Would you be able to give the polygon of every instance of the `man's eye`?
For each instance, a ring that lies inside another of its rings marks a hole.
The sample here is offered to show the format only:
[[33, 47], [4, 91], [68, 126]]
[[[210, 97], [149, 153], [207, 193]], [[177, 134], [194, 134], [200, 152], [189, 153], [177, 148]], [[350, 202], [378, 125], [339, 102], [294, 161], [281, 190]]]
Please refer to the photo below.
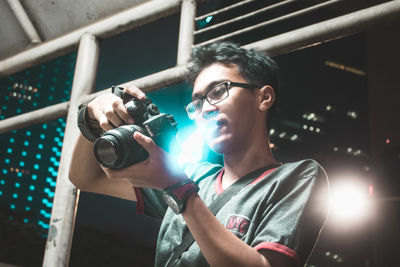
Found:
[[220, 86], [218, 86], [214, 88], [213, 89], [208, 95], [209, 98], [214, 99], [218, 99], [224, 95], [226, 90], [225, 91], [225, 87], [222, 85]]

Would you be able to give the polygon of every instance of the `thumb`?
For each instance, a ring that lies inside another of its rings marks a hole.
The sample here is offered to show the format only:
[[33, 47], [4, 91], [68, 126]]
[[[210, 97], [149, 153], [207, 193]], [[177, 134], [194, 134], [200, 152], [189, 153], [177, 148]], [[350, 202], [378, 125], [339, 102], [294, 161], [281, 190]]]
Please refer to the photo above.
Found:
[[146, 150], [149, 152], [154, 148], [155, 144], [153, 140], [149, 137], [137, 131], [136, 131], [133, 136], [136, 141]]

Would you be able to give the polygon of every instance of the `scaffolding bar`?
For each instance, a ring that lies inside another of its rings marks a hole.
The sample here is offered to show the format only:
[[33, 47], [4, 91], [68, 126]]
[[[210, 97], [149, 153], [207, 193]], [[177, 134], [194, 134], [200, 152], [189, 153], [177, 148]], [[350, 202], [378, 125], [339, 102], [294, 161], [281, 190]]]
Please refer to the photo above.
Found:
[[62, 103], [56, 104], [48, 107], [29, 112], [19, 115], [6, 119], [0, 121], [0, 134], [2, 134], [10, 131], [19, 129], [31, 126], [60, 118], [61, 117], [66, 116], [69, 106], [69, 102], [64, 102]]
[[343, 37], [354, 34], [383, 23], [400, 18], [400, 0], [395, 0], [378, 5], [325, 21], [289, 32], [285, 33], [250, 44], [243, 46], [246, 48], [250, 48], [268, 52], [270, 56], [275, 56], [291, 52], [300, 49]]
[[8, 3], [11, 9], [15, 15], [17, 19], [25, 33], [33, 44], [40, 43], [42, 42], [40, 37], [38, 33], [33, 25], [24, 8], [19, 0], [7, 0]]
[[264, 12], [272, 10], [279, 7], [284, 6], [293, 2], [295, 2], [298, 0], [287, 0], [275, 4], [270, 6], [265, 7], [256, 11], [251, 12], [233, 19], [222, 22], [200, 30], [195, 31], [194, 35], [197, 35], [226, 25], [246, 19], [250, 17], [255, 16]]
[[[206, 18], [210, 16], [212, 16], [226, 12], [233, 9], [247, 4], [258, 0], [244, 0], [246, 1], [242, 1], [218, 10], [216, 11], [211, 12], [204, 15], [200, 16], [195, 19], [197, 21], [199, 21]], [[297, 0], [293, 0], [295, 1]]]
[[[67, 115], [70, 102], [65, 102], [54, 105], [34, 111], [29, 112], [0, 121], [0, 134], [34, 125], [40, 123], [44, 123], [48, 121], [62, 117]], [[134, 85], [140, 88], [145, 92], [150, 92], [171, 85], [179, 83], [184, 81], [187, 74], [186, 66], [178, 66], [153, 74], [122, 84], [120, 86]], [[106, 92], [110, 92], [111, 88], [108, 88], [87, 96], [84, 96], [80, 99], [78, 104], [86, 103], [97, 96]]]
[[231, 37], [236, 36], [243, 33], [249, 32], [256, 29], [270, 25], [277, 22], [292, 18], [298, 16], [320, 9], [321, 8], [344, 0], [331, 0], [314, 6], [312, 6], [304, 9], [285, 15], [279, 17], [271, 20], [267, 21], [251, 26], [242, 29], [228, 34], [222, 35], [218, 37], [204, 42], [196, 45], [196, 46], [200, 46], [227, 39]]
[[195, 0], [183, 0], [181, 7], [181, 12], [180, 25], [178, 46], [177, 61], [177, 65], [182, 65], [188, 62], [190, 58], [193, 42], [194, 44], [194, 37], [193, 32], [195, 27], [196, 4]]
[[178, 11], [182, 0], [152, 0], [136, 6], [110, 17], [104, 19], [85, 27], [83, 27], [65, 35], [59, 37], [50, 41], [45, 42], [35, 47], [0, 61], [0, 78], [4, 77], [33, 66], [37, 65], [65, 54], [74, 50], [78, 44], [81, 37], [84, 33], [89, 33], [100, 38], [106, 38], [131, 29], [166, 16]]
[[98, 60], [99, 48], [99, 44], [96, 38], [92, 35], [88, 34], [84, 34], [81, 39], [79, 46], [75, 71], [72, 88], [71, 99], [68, 113], [59, 169], [58, 170], [57, 180], [50, 224], [46, 246], [43, 262], [43, 267], [64, 266], [68, 266], [70, 252], [79, 192], [71, 182], [68, 177], [68, 171], [75, 142], [79, 134], [77, 126], [77, 110], [81, 97], [89, 94], [94, 88]]
[[[157, 73], [146, 76], [126, 83], [120, 85], [121, 87], [125, 87], [129, 85], [133, 85], [139, 88], [146, 93], [151, 92], [164, 87], [175, 84], [185, 81], [188, 71], [186, 64], [185, 66], [179, 66], [164, 70]], [[82, 99], [82, 103], [88, 102], [92, 99], [111, 90], [112, 89], [108, 88], [90, 95]]]
[[[372, 7], [323, 22], [319, 23], [263, 40], [246, 45], [243, 47], [256, 49], [268, 52], [272, 56], [276, 56], [320, 43], [325, 41], [339, 38], [343, 36], [356, 33], [383, 22], [393, 19], [399, 18], [400, 12], [400, 0], [396, 0], [387, 3]], [[147, 92], [184, 81], [187, 73], [185, 66], [178, 66], [125, 83], [120, 86], [124, 86], [132, 84]], [[4, 133], [13, 130], [18, 129], [38, 123], [45, 122], [57, 118], [56, 115], [52, 116], [49, 111], [55, 112], [59, 108], [54, 106], [27, 113], [0, 121], [0, 133]], [[87, 102], [102, 93], [109, 91], [111, 89], [106, 89], [86, 97], [82, 99], [81, 103]], [[64, 116], [66, 115], [65, 109], [69, 103], [56, 104], [63, 110], [59, 110], [58, 117]]]

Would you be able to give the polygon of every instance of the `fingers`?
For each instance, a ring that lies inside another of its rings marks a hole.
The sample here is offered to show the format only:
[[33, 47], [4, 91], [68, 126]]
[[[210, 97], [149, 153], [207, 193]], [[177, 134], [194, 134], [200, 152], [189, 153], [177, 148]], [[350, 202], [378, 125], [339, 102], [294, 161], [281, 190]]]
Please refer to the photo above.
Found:
[[150, 153], [154, 148], [156, 146], [154, 142], [150, 137], [144, 135], [139, 132], [137, 130], [134, 134], [134, 138], [144, 149]]
[[126, 87], [125, 86], [124, 91], [127, 93], [141, 100], [145, 99], [146, 97], [143, 91], [142, 91], [138, 88], [136, 86], [130, 85]]

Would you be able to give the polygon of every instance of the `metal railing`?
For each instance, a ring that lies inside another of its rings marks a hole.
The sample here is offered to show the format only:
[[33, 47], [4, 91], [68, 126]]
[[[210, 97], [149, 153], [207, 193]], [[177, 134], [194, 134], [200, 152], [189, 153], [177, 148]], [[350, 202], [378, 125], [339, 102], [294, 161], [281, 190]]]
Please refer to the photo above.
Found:
[[[78, 130], [76, 126], [76, 112], [78, 105], [91, 99], [96, 96], [109, 90], [108, 88], [93, 94], [94, 83], [96, 74], [99, 48], [98, 38], [106, 38], [146, 23], [168, 15], [180, 9], [181, 13], [178, 47], [177, 66], [128, 82], [122, 86], [132, 84], [147, 92], [184, 81], [187, 71], [185, 64], [189, 59], [191, 49], [193, 45], [196, 5], [199, 1], [191, 0], [153, 0], [120, 13], [111, 17], [50, 41], [41, 44], [36, 47], [13, 56], [0, 62], [0, 76], [3, 77], [64, 54], [79, 46], [70, 101], [20, 115], [0, 121], [0, 133], [6, 132], [44, 122], [67, 115], [67, 120], [58, 174], [50, 225], [43, 266], [67, 266], [68, 262], [78, 198], [79, 193], [68, 179], [68, 169], [71, 159], [73, 145], [78, 135]], [[292, 51], [363, 31], [371, 27], [400, 17], [400, 0], [395, 0], [386, 3], [371, 7], [278, 35], [246, 45], [243, 47], [263, 50], [274, 56], [284, 54]], [[252, 2], [248, 0], [242, 2]]]

